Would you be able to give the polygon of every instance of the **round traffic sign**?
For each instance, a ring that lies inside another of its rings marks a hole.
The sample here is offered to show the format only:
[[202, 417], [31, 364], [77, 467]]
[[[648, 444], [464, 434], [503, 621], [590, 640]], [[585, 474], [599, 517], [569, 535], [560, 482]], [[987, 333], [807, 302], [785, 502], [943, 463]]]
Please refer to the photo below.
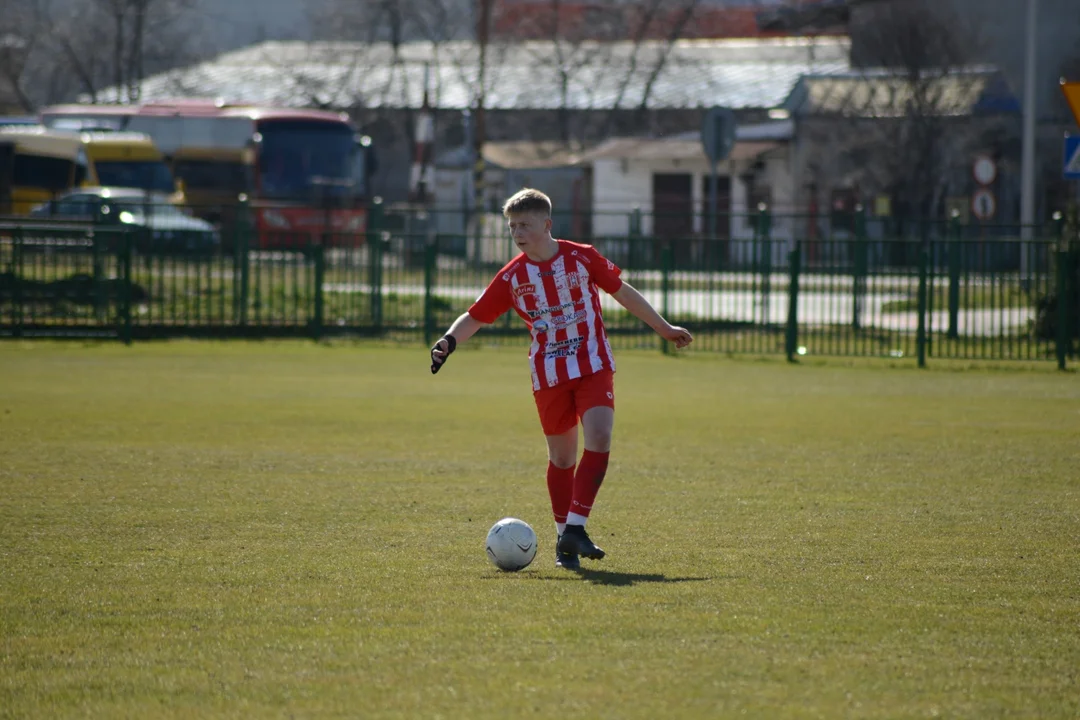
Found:
[[985, 221], [991, 219], [994, 215], [996, 211], [996, 200], [993, 194], [989, 189], [984, 187], [979, 189], [973, 194], [971, 202], [971, 208], [974, 215], [981, 221]]
[[996, 178], [997, 169], [994, 160], [988, 154], [980, 154], [975, 157], [972, 167], [972, 172], [975, 180], [981, 185], [989, 185], [993, 183]]

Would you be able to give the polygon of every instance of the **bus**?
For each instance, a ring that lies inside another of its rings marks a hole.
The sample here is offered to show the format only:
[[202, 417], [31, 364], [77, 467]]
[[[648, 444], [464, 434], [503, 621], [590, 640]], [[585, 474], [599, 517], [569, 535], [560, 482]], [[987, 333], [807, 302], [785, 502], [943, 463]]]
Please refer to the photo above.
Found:
[[97, 105], [59, 105], [42, 110], [41, 121], [52, 128], [94, 128], [147, 133], [167, 158], [174, 173], [182, 182], [191, 211], [223, 226], [223, 237], [229, 238], [235, 211], [241, 198], [247, 198], [260, 248], [290, 248], [324, 241], [332, 245], [362, 244], [366, 225], [366, 203], [373, 157], [369, 139], [359, 134], [347, 114], [329, 111], [232, 104], [209, 100], [190, 99], [119, 106]]
[[87, 161], [83, 145], [78, 134], [50, 130], [33, 126], [0, 126], [0, 215], [26, 215], [35, 207], [84, 182], [88, 174]]
[[102, 186], [139, 189], [151, 193], [164, 193], [175, 204], [183, 204], [184, 198], [163, 156], [147, 134], [132, 132], [86, 132], [52, 129], [43, 126], [11, 125], [0, 127], [0, 157], [0, 186], [7, 187], [5, 211], [15, 214], [26, 214], [35, 206], [75, 187]]
[[184, 204], [183, 193], [164, 156], [148, 134], [137, 132], [84, 132], [78, 133], [85, 151], [88, 167], [88, 174], [84, 185], [131, 188], [169, 195], [175, 204]]

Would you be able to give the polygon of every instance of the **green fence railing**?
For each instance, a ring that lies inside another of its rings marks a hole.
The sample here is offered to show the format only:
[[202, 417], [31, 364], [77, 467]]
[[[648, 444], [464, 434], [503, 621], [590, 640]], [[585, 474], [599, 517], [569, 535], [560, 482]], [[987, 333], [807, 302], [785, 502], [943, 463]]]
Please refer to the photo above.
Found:
[[[868, 237], [859, 231], [830, 237], [786, 238], [773, 236], [771, 219], [762, 213], [750, 234], [737, 238], [603, 236], [584, 238], [624, 269], [624, 276], [672, 321], [696, 332], [695, 348], [726, 353], [914, 358], [920, 366], [932, 358], [1056, 361], [1061, 368], [1080, 348], [1080, 244], [1045, 232], [1030, 240], [1003, 234], [983, 235], [954, 223], [942, 232], [903, 237]], [[430, 232], [403, 236], [371, 226], [360, 235], [325, 234], [282, 250], [249, 232], [237, 233], [234, 241], [210, 250], [155, 246], [139, 228], [11, 219], [0, 223], [0, 337], [111, 337], [126, 341], [170, 337], [377, 336], [430, 342], [470, 304], [514, 250], [502, 231], [476, 238]], [[605, 320], [615, 346], [665, 348], [656, 336], [610, 298], [604, 297]], [[526, 345], [524, 325], [509, 312], [486, 335], [491, 342]]]

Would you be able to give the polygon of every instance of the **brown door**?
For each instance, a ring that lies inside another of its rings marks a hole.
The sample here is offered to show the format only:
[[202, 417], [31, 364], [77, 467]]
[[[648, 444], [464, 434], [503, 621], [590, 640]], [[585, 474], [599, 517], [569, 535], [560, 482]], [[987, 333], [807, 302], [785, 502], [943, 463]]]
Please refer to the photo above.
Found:
[[[730, 176], [717, 176], [716, 180], [717, 210], [717, 217], [715, 225], [717, 238], [728, 238], [730, 234], [731, 188]], [[712, 207], [710, 195], [711, 175], [706, 174], [702, 179], [702, 189], [701, 224], [702, 234], [709, 236], [710, 220], [710, 215]]]
[[653, 174], [653, 191], [654, 236], [665, 238], [688, 238], [692, 232], [693, 207], [692, 196], [692, 174]]

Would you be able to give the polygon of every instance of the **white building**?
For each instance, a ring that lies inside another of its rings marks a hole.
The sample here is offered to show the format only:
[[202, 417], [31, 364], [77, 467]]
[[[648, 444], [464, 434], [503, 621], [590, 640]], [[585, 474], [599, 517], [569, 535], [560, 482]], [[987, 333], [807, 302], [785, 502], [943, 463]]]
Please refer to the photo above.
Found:
[[[789, 120], [739, 127], [730, 157], [717, 165], [715, 219], [711, 194], [712, 170], [697, 132], [666, 138], [613, 138], [582, 156], [578, 163], [589, 168], [593, 236], [623, 237], [639, 235], [680, 240], [691, 239], [686, 260], [696, 261], [703, 252], [704, 243], [719, 240], [751, 240], [758, 231], [762, 209], [781, 216], [772, 219], [768, 231], [771, 238], [782, 241], [775, 244], [773, 261], [779, 263], [795, 233], [791, 218], [782, 214], [794, 210], [795, 184], [792, 150], [794, 124]], [[733, 242], [725, 254], [729, 260], [744, 261], [752, 246], [748, 243]]]

